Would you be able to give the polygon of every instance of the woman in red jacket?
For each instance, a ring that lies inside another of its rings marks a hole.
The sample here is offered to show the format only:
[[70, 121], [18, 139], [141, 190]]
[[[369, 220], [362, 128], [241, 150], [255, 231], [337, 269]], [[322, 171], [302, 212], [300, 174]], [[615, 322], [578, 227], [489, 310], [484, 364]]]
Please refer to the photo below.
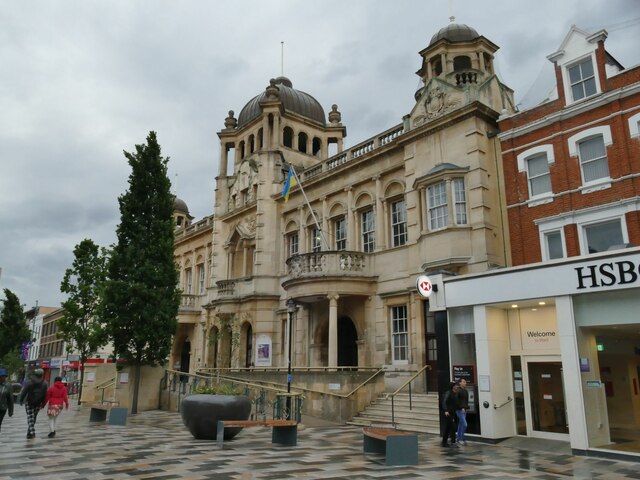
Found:
[[54, 383], [47, 391], [46, 397], [42, 406], [44, 408], [48, 404], [47, 414], [49, 419], [50, 432], [48, 436], [50, 438], [54, 437], [56, 433], [56, 420], [62, 410], [64, 404], [65, 408], [68, 410], [69, 405], [67, 391], [65, 386], [62, 382], [62, 378], [58, 376], [54, 378]]

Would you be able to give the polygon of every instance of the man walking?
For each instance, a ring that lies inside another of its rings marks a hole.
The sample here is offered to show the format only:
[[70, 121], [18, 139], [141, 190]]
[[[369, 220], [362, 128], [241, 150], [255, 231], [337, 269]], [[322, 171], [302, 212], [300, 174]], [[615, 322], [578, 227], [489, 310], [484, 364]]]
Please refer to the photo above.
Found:
[[457, 435], [457, 441], [459, 445], [466, 445], [465, 434], [467, 428], [466, 413], [469, 407], [468, 402], [468, 392], [465, 387], [467, 383], [465, 379], [460, 379], [458, 383], [459, 389], [456, 394], [456, 414], [458, 422]]
[[28, 426], [27, 435], [27, 439], [31, 439], [35, 437], [35, 424], [37, 415], [45, 400], [48, 387], [47, 382], [43, 380], [44, 371], [39, 368], [34, 370], [31, 380], [26, 383], [21, 392], [19, 398], [20, 405], [25, 404]]
[[451, 382], [447, 391], [443, 395], [441, 405], [444, 417], [444, 428], [442, 438], [442, 447], [448, 447], [449, 445], [448, 441], [451, 440], [451, 445], [455, 445], [456, 425], [455, 421], [456, 413], [456, 391], [458, 388], [457, 383]]

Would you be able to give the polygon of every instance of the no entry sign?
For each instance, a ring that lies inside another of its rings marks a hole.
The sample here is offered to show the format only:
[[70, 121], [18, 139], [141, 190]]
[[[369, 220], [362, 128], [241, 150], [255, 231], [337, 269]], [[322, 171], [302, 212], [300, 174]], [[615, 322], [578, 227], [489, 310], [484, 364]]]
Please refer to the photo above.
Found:
[[416, 282], [418, 292], [422, 297], [429, 298], [433, 290], [433, 286], [428, 276], [424, 275], [419, 275]]

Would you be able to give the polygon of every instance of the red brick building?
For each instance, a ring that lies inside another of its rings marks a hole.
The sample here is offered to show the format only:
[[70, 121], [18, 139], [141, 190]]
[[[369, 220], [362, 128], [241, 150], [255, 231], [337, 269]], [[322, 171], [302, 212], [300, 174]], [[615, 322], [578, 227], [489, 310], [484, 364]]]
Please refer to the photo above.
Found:
[[606, 30], [590, 34], [573, 26], [557, 51], [547, 57], [555, 65], [556, 87], [548, 99], [534, 108], [502, 118], [499, 122], [506, 190], [506, 199], [513, 266], [622, 248], [631, 244], [640, 246], [640, 220], [638, 212], [640, 203], [640, 65], [625, 70], [605, 48]]

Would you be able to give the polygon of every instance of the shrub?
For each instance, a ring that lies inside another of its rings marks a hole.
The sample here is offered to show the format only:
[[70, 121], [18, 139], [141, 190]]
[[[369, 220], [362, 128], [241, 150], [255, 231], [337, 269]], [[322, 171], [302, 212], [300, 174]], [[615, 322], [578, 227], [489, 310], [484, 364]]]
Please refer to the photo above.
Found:
[[237, 395], [241, 395], [242, 391], [237, 387], [231, 384], [218, 384], [212, 385], [202, 384], [193, 389], [193, 393], [202, 394]]

